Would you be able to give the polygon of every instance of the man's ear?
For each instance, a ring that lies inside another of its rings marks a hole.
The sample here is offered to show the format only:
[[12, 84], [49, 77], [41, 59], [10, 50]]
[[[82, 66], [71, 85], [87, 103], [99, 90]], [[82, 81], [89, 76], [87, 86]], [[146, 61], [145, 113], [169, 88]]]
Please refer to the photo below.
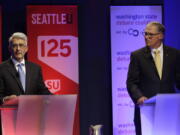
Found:
[[26, 48], [26, 54], [28, 51], [28, 45]]
[[159, 38], [159, 39], [163, 40], [164, 38], [164, 34], [160, 33]]

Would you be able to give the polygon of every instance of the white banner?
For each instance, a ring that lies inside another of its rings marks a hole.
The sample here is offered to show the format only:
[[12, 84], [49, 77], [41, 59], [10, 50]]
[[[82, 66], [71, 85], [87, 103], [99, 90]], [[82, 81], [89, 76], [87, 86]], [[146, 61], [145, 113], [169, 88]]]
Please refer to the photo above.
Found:
[[144, 38], [142, 34], [147, 23], [151, 21], [157, 21], [161, 23], [162, 19], [162, 6], [111, 6], [111, 44], [112, 76], [112, 92], [113, 114], [113, 135], [135, 135], [135, 130], [133, 121], [134, 115], [134, 105], [127, 92], [126, 83], [127, 74], [130, 57], [130, 53], [135, 50], [141, 48], [145, 46]]

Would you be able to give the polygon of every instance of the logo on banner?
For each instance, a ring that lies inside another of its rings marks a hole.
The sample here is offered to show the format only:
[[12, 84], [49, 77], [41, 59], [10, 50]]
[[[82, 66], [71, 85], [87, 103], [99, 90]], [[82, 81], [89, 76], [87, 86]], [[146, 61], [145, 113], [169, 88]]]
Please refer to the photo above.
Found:
[[45, 14], [44, 12], [44, 14], [38, 13], [34, 14], [32, 14], [31, 17], [32, 21], [30, 22], [33, 24], [72, 24], [73, 20], [72, 19], [72, 14], [64, 13], [58, 13], [60, 14], [54, 13], [49, 13]]
[[116, 33], [119, 34], [127, 35], [137, 37], [141, 35], [143, 36], [143, 31], [141, 30], [130, 28], [126, 30], [117, 30]]
[[75, 82], [78, 83], [78, 74], [77, 76], [78, 68], [78, 41], [77, 37], [73, 36], [38, 36], [37, 40], [38, 44], [38, 59], [46, 64], [55, 70], [64, 75]]
[[49, 90], [53, 93], [60, 91], [61, 87], [61, 84], [59, 79], [55, 80], [54, 79], [52, 80], [45, 80], [45, 83]]

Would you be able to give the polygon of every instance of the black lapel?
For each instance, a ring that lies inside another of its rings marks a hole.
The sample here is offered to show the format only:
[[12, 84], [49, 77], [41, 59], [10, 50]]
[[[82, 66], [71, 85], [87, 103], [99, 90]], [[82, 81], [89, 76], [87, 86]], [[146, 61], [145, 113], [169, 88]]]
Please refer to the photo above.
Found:
[[163, 47], [163, 65], [162, 69], [163, 67], [162, 72], [162, 80], [165, 76], [166, 70], [168, 66], [168, 60], [169, 54], [168, 49], [164, 44]]
[[26, 71], [26, 91], [25, 92], [27, 92], [27, 90], [28, 90], [30, 86], [30, 82], [31, 78], [30, 79], [31, 75], [30, 65], [28, 61], [25, 61]]
[[153, 57], [152, 57], [150, 48], [146, 46], [144, 49], [144, 54], [147, 59], [153, 63], [155, 63], [153, 61]]
[[16, 69], [15, 68], [13, 63], [11, 59], [9, 59], [7, 63], [8, 64], [7, 68], [8, 67], [7, 69], [13, 77], [16, 82], [17, 82], [22, 93], [24, 93], [22, 85], [19, 78], [19, 75]]

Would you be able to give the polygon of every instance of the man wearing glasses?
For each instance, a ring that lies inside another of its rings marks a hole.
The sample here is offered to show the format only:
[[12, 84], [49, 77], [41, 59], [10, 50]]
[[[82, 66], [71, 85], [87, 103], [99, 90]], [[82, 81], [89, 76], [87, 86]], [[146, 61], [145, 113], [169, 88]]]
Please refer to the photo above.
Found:
[[15, 97], [19, 95], [38, 95], [42, 94], [44, 95], [51, 94], [47, 88], [44, 83], [40, 66], [34, 63], [26, 61], [24, 57], [28, 50], [27, 40], [27, 36], [24, 33], [16, 32], [9, 39], [9, 50], [11, 54], [11, 58], [1, 64], [0, 65], [0, 99], [1, 103], [2, 103]]
[[131, 53], [131, 55], [128, 73], [127, 80], [127, 86], [128, 92], [130, 96], [135, 104], [135, 109], [134, 120], [136, 131], [136, 135], [141, 135], [140, 114], [139, 105], [143, 104], [144, 101], [149, 98], [154, 96], [158, 93], [175, 93], [176, 88], [180, 89], [180, 54], [179, 50], [169, 47], [163, 44], [163, 40], [165, 31], [165, 29], [163, 25], [157, 22], [152, 22], [148, 23], [145, 29], [144, 35], [146, 46], [142, 48]]

